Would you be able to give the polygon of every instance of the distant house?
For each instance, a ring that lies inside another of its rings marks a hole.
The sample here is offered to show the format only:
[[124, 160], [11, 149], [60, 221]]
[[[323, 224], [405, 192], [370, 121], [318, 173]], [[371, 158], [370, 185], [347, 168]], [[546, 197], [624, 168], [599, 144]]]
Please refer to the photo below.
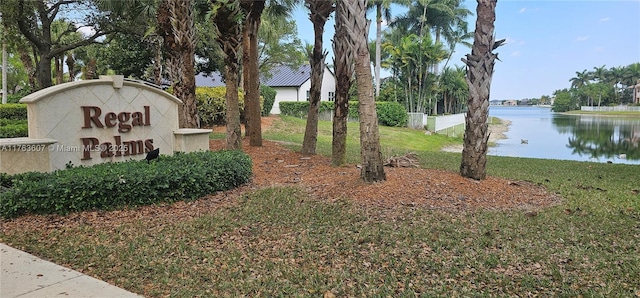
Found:
[[[279, 103], [283, 101], [308, 101], [311, 84], [310, 79], [311, 66], [307, 64], [295, 69], [285, 66], [279, 66], [272, 69], [270, 77], [268, 79], [263, 76], [260, 83], [274, 88], [277, 92], [271, 114], [280, 114]], [[333, 101], [335, 98], [335, 89], [336, 83], [334, 73], [326, 66], [322, 82], [321, 97], [321, 101]], [[215, 72], [209, 75], [200, 73], [196, 77], [196, 86], [201, 87], [209, 87], [226, 86], [219, 73]]]

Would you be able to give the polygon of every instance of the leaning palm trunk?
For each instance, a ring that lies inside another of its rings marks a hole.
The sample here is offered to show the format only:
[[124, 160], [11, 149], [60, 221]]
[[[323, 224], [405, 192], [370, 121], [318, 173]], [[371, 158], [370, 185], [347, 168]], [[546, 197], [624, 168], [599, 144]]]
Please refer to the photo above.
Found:
[[355, 56], [355, 72], [358, 89], [360, 131], [361, 159], [362, 163], [361, 178], [366, 182], [375, 182], [387, 179], [384, 170], [379, 137], [378, 123], [373, 92], [373, 87], [367, 38], [369, 26], [369, 22], [366, 18], [366, 0], [351, 0], [338, 2], [344, 2], [347, 14], [341, 16], [350, 18], [349, 22], [342, 23], [350, 26], [349, 34], [351, 39], [354, 43], [353, 51]]
[[198, 127], [199, 123], [196, 106], [195, 91], [195, 37], [193, 0], [165, 0], [161, 2], [158, 17], [159, 34], [163, 37], [164, 45], [167, 54], [169, 74], [172, 81], [175, 96], [182, 100], [182, 104], [179, 108], [179, 126], [185, 128], [191, 128]]
[[336, 83], [333, 123], [332, 156], [332, 165], [337, 166], [346, 164], [346, 148], [349, 90], [352, 82], [354, 53], [351, 49], [353, 45], [348, 33], [349, 29], [347, 25], [349, 21], [349, 15], [344, 1], [337, 1], [336, 6], [336, 10], [335, 35], [333, 41], [334, 59]]
[[238, 95], [239, 65], [239, 54], [241, 49], [242, 29], [242, 14], [238, 0], [228, 0], [226, 1], [214, 1], [212, 6], [214, 11], [212, 18], [217, 30], [216, 35], [216, 39], [222, 46], [225, 65], [226, 103], [226, 149], [241, 149], [241, 132]]
[[475, 34], [472, 52], [462, 59], [467, 66], [467, 82], [469, 89], [469, 97], [461, 165], [460, 174], [464, 177], [480, 180], [486, 178], [486, 156], [489, 136], [488, 125], [488, 114], [490, 87], [496, 57], [498, 55], [491, 52], [504, 41], [494, 42], [494, 29], [496, 0], [478, 0], [477, 17]]
[[324, 73], [325, 65], [324, 61], [328, 52], [323, 52], [323, 43], [322, 36], [325, 24], [327, 19], [334, 9], [333, 3], [329, 1], [306, 0], [305, 3], [310, 11], [309, 17], [313, 24], [314, 28], [314, 46], [310, 57], [311, 73], [311, 83], [309, 103], [309, 107], [302, 149], [303, 154], [311, 155], [316, 154], [316, 149], [318, 130], [319, 108], [321, 97], [322, 80]]

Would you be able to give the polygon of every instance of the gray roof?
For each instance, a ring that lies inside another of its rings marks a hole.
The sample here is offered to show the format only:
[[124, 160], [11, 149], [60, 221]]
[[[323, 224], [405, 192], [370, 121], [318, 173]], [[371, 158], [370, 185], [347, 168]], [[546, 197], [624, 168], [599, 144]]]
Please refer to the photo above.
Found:
[[[271, 76], [268, 80], [261, 76], [261, 83], [271, 87], [298, 87], [310, 79], [311, 66], [308, 63], [297, 68], [293, 69], [288, 66], [276, 66], [271, 71]], [[210, 74], [201, 73], [196, 75], [196, 86], [201, 87], [213, 87], [226, 86], [219, 72], [213, 72]]]
[[293, 69], [288, 66], [278, 66], [274, 67], [271, 71], [271, 78], [265, 80], [264, 77], [261, 81], [266, 85], [272, 87], [298, 87], [310, 79], [311, 66], [309, 64], [305, 64], [296, 69]]
[[195, 76], [196, 84], [197, 87], [225, 87], [226, 85], [221, 76], [219, 72], [215, 72], [210, 73], [212, 74], [200, 73]]

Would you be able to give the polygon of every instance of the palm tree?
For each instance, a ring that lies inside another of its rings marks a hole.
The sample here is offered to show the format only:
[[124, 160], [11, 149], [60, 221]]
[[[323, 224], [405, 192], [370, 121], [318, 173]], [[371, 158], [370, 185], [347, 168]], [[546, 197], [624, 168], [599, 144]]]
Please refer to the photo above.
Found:
[[243, 69], [245, 93], [245, 102], [246, 132], [250, 139], [250, 146], [262, 146], [261, 117], [261, 113], [259, 95], [260, 78], [259, 73], [258, 35], [262, 13], [265, 11], [272, 14], [282, 16], [289, 13], [296, 2], [295, 0], [272, 0], [267, 3], [267, 0], [240, 0], [241, 7], [244, 11], [246, 17], [245, 26], [243, 34]]
[[179, 125], [183, 128], [194, 128], [199, 126], [199, 121], [196, 108], [195, 87], [195, 46], [194, 9], [193, 0], [163, 0], [160, 4], [158, 11], [158, 33], [163, 39], [163, 44], [167, 54], [167, 62], [170, 76], [173, 86], [175, 96], [182, 100], [182, 104], [179, 108]]
[[344, 1], [337, 1], [336, 5], [335, 26], [335, 34], [333, 40], [334, 62], [334, 71], [336, 78], [336, 86], [334, 108], [332, 140], [332, 165], [336, 166], [345, 165], [346, 159], [347, 120], [349, 107], [348, 105], [349, 97], [349, 90], [351, 86], [354, 66], [353, 62], [354, 58], [353, 43], [349, 35], [350, 28], [346, 25], [350, 22]]
[[385, 180], [386, 176], [384, 170], [380, 145], [378, 123], [373, 92], [373, 85], [370, 64], [370, 60], [367, 36], [369, 26], [369, 22], [366, 18], [366, 0], [350, 0], [348, 1], [338, 1], [338, 9], [344, 10], [340, 13], [340, 18], [336, 20], [336, 26], [347, 26], [350, 40], [353, 42], [353, 47], [349, 48], [354, 52], [355, 72], [359, 105], [360, 138], [362, 166], [360, 178], [366, 182], [376, 182]]
[[588, 85], [591, 79], [589, 73], [586, 69], [581, 72], [576, 72], [576, 76], [570, 79], [572, 89], [573, 88], [578, 88]]
[[382, 29], [382, 24], [383, 20], [390, 22], [392, 17], [390, 8], [392, 3], [396, 3], [404, 5], [408, 5], [409, 1], [403, 0], [372, 0], [367, 3], [369, 9], [370, 8], [375, 7], [376, 13], [376, 30], [375, 53], [374, 69], [375, 77], [375, 96], [378, 97], [380, 92], [380, 81], [381, 59]]
[[607, 75], [607, 70], [605, 65], [600, 66], [602, 67], [594, 67], [593, 73], [592, 71], [591, 73], [591, 77], [596, 80], [599, 81], [606, 81]]
[[225, 65], [224, 74], [226, 86], [226, 149], [241, 149], [242, 143], [238, 95], [239, 75], [239, 71], [240, 65], [239, 61], [242, 42], [243, 16], [239, 0], [217, 0], [212, 2], [211, 18], [215, 25], [215, 37], [222, 47]]
[[306, 125], [302, 149], [302, 154], [316, 154], [316, 148], [318, 129], [318, 115], [321, 96], [322, 79], [324, 73], [325, 65], [324, 61], [326, 57], [327, 53], [323, 51], [323, 44], [322, 35], [324, 31], [324, 27], [327, 20], [330, 15], [335, 9], [332, 1], [305, 0], [305, 5], [310, 11], [309, 17], [314, 27], [314, 45], [310, 56], [311, 72], [311, 83], [309, 103], [309, 108]]
[[455, 68], [448, 67], [444, 69], [440, 76], [440, 89], [442, 90], [443, 102], [443, 109], [444, 113], [457, 113], [459, 110], [461, 100], [468, 95], [468, 88], [465, 77], [465, 68], [456, 66]]
[[261, 124], [261, 120], [259, 96], [259, 80], [258, 35], [259, 28], [261, 20], [261, 16], [266, 5], [266, 0], [241, 0], [240, 3], [246, 18], [244, 23], [243, 40], [243, 71], [244, 89], [245, 95], [244, 99], [245, 121], [245, 128], [246, 134], [249, 138], [250, 146], [262, 146]]
[[497, 0], [477, 0], [477, 14], [476, 27], [472, 51], [463, 61], [467, 66], [467, 83], [469, 87], [469, 100], [465, 128], [462, 158], [460, 169], [461, 176], [478, 180], [486, 179], [486, 157], [489, 133], [488, 128], [488, 112], [490, 93], [490, 87], [496, 56], [492, 51], [502, 44], [505, 40], [495, 41], [494, 34], [495, 11]]

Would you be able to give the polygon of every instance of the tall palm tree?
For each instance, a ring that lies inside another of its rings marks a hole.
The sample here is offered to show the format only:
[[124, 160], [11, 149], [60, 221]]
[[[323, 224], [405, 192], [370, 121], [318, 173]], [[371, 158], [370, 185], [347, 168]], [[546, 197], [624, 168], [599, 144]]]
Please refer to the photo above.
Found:
[[409, 1], [407, 0], [372, 0], [368, 2], [368, 8], [375, 8], [376, 14], [376, 30], [375, 53], [374, 70], [375, 78], [375, 97], [379, 96], [380, 90], [380, 81], [381, 59], [382, 30], [382, 26], [383, 20], [390, 22], [392, 17], [391, 12], [391, 4], [394, 3], [405, 5], [408, 5]]
[[348, 103], [349, 99], [349, 90], [351, 86], [353, 77], [354, 59], [353, 42], [350, 38], [349, 32], [350, 28], [347, 25], [349, 21], [348, 11], [345, 7], [344, 1], [337, 1], [336, 5], [335, 24], [335, 31], [333, 40], [334, 62], [334, 71], [336, 78], [336, 86], [334, 108], [332, 140], [332, 165], [339, 166], [346, 164], [347, 119], [349, 107]]
[[455, 68], [448, 67], [444, 69], [440, 76], [440, 89], [442, 90], [443, 102], [443, 109], [444, 113], [457, 113], [460, 101], [468, 95], [468, 88], [465, 77], [465, 68], [456, 66]]
[[211, 18], [215, 25], [215, 37], [222, 47], [225, 65], [224, 70], [224, 75], [226, 86], [226, 149], [240, 149], [242, 144], [238, 95], [239, 75], [240, 61], [239, 63], [242, 42], [243, 16], [239, 0], [217, 0], [212, 2]]
[[462, 157], [460, 172], [461, 176], [478, 180], [486, 179], [486, 158], [489, 134], [488, 127], [488, 112], [490, 93], [490, 87], [496, 56], [492, 51], [502, 44], [505, 40], [495, 41], [494, 34], [495, 11], [497, 0], [477, 0], [477, 14], [476, 27], [472, 51], [463, 61], [467, 66], [467, 81], [469, 88], [469, 98], [464, 137]]
[[240, 2], [246, 18], [243, 36], [243, 69], [245, 93], [245, 102], [246, 132], [249, 137], [250, 146], [262, 146], [261, 117], [261, 113], [259, 96], [260, 74], [259, 75], [258, 33], [261, 21], [261, 16], [264, 11], [277, 15], [284, 15], [289, 13], [296, 3], [296, 0], [255, 0], [241, 0]]
[[167, 54], [167, 62], [175, 96], [182, 100], [182, 104], [179, 108], [179, 125], [183, 128], [194, 128], [199, 126], [199, 121], [196, 108], [195, 87], [195, 47], [196, 41], [195, 37], [194, 16], [194, 5], [193, 0], [164, 0], [159, 4], [158, 15], [158, 33], [163, 39], [163, 44]]
[[369, 51], [367, 39], [369, 22], [366, 18], [366, 0], [351, 0], [347, 1], [338, 1], [338, 5], [343, 11], [340, 16], [336, 21], [336, 26], [347, 26], [350, 40], [353, 42], [352, 50], [354, 54], [355, 72], [359, 105], [360, 138], [362, 167], [360, 178], [366, 182], [376, 182], [385, 180], [386, 176], [384, 171], [379, 136], [378, 121], [375, 106], [373, 91], [373, 85], [371, 72]]
[[325, 66], [325, 60], [327, 53], [323, 51], [323, 35], [325, 23], [330, 15], [335, 9], [332, 1], [305, 0], [305, 5], [310, 11], [309, 17], [314, 27], [314, 45], [310, 56], [311, 72], [311, 83], [309, 103], [309, 108], [306, 125], [302, 149], [302, 154], [316, 154], [316, 148], [318, 129], [319, 107], [320, 103], [322, 82]]
[[266, 5], [266, 0], [241, 0], [241, 5], [246, 17], [244, 25], [243, 40], [243, 71], [244, 89], [245, 95], [244, 99], [245, 119], [245, 128], [246, 134], [249, 138], [250, 146], [262, 146], [261, 123], [261, 114], [259, 96], [259, 69], [258, 46], [258, 33], [261, 20], [261, 16]]
[[570, 79], [572, 89], [573, 88], [579, 88], [588, 85], [591, 79], [590, 74], [586, 69], [581, 72], [576, 72], [576, 76]]

